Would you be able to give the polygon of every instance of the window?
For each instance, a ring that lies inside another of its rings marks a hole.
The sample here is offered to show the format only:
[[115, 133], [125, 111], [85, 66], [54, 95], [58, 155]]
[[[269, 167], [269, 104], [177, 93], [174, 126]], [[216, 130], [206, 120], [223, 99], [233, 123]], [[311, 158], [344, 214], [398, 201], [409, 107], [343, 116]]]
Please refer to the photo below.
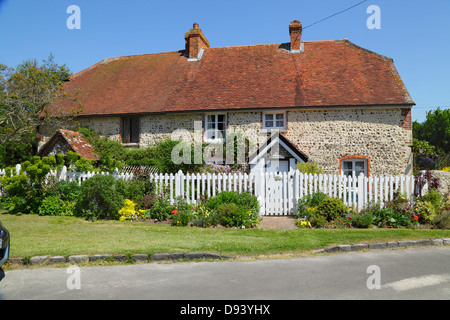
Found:
[[341, 165], [341, 172], [344, 176], [348, 176], [357, 177], [362, 173], [366, 176], [368, 175], [367, 164], [367, 160], [361, 159], [345, 159], [347, 160], [342, 160]]
[[129, 117], [131, 118], [122, 118], [122, 143], [139, 143], [140, 127], [139, 118]]
[[225, 140], [226, 132], [226, 114], [208, 114], [210, 115], [206, 115], [205, 122], [205, 140], [208, 141], [220, 140], [221, 141]]
[[286, 129], [286, 114], [284, 113], [265, 113], [263, 116], [263, 128], [266, 129], [282, 129], [282, 130]]

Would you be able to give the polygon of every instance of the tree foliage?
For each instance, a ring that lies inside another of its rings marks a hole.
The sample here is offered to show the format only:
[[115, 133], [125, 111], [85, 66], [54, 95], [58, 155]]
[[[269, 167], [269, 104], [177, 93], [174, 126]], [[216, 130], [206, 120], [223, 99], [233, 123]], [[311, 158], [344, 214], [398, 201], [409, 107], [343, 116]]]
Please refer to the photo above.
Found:
[[64, 82], [68, 80], [70, 75], [69, 69], [64, 65], [60, 66], [55, 63], [52, 54], [40, 66], [36, 60], [28, 60], [19, 65], [14, 69], [0, 63], [0, 145], [4, 147], [11, 141], [27, 141], [36, 137], [38, 127], [48, 125], [57, 126], [67, 120], [81, 110], [81, 106], [75, 107], [69, 112], [64, 111], [62, 107], [58, 107], [54, 104], [50, 110], [51, 103], [57, 99], [61, 98], [76, 101], [76, 92], [66, 92], [62, 90]]
[[431, 145], [436, 147], [440, 149], [446, 153], [450, 152], [450, 109], [442, 109], [438, 108], [432, 111], [428, 111], [426, 119], [422, 124], [415, 122], [413, 125], [413, 132], [415, 139], [427, 141]]

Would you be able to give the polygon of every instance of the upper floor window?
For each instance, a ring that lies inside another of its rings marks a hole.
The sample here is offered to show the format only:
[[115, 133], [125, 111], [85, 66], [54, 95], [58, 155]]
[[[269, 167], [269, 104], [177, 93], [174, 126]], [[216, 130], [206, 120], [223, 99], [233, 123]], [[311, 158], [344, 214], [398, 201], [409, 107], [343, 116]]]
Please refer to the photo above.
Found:
[[121, 119], [122, 123], [122, 131], [121, 133], [122, 143], [139, 143], [140, 129], [140, 119], [135, 117], [127, 117]]
[[266, 129], [278, 129], [285, 130], [286, 128], [286, 114], [284, 113], [264, 113], [263, 116], [263, 128]]
[[226, 114], [219, 113], [215, 114], [210, 114], [206, 115], [205, 120], [205, 141], [221, 141], [225, 140], [226, 134]]

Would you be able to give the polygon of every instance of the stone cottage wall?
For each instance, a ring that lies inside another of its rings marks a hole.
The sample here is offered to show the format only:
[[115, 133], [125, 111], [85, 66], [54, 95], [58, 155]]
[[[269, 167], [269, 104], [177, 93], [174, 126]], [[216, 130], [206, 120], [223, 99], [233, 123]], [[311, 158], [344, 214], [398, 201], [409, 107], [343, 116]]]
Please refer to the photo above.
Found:
[[[311, 160], [315, 161], [325, 169], [326, 173], [340, 174], [340, 160], [354, 157], [368, 159], [369, 163], [370, 175], [389, 175], [412, 174], [412, 160], [410, 144], [412, 144], [411, 113], [408, 109], [365, 109], [301, 110], [287, 111], [287, 129], [280, 132]], [[203, 128], [205, 113], [189, 113], [187, 114], [149, 115], [140, 117], [140, 147], [144, 148], [170, 138], [173, 132], [180, 129], [190, 133], [189, 139], [202, 139], [202, 133], [197, 132]], [[265, 139], [262, 128], [262, 111], [257, 111], [227, 112], [227, 133], [242, 133], [249, 138], [252, 150]], [[103, 136], [108, 136], [120, 142], [120, 117], [100, 117], [87, 119], [83, 118], [78, 120], [82, 126], [87, 126]], [[177, 138], [186, 137], [182, 130]]]
[[349, 110], [301, 111], [289, 111], [288, 116], [288, 128], [286, 137], [311, 159], [315, 161], [324, 168], [327, 173], [339, 174], [339, 159], [355, 157], [369, 159], [370, 175], [396, 175], [412, 173], [412, 159], [411, 155], [412, 133], [411, 129], [405, 126], [405, 112], [400, 109], [353, 109]]

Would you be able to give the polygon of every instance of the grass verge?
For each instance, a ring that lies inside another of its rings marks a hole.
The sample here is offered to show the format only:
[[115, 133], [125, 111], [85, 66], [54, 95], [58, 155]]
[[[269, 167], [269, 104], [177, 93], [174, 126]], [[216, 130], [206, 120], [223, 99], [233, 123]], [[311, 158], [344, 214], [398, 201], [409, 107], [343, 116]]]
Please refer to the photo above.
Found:
[[298, 229], [282, 231], [275, 230], [249, 229], [174, 227], [167, 225], [138, 222], [101, 221], [91, 222], [75, 217], [62, 217], [27, 215], [14, 215], [3, 213], [0, 217], [1, 221], [11, 234], [11, 257], [28, 257], [40, 255], [59, 255], [66, 256], [78, 254], [132, 254], [143, 253], [147, 254], [181, 252], [208, 252], [228, 255], [243, 256], [269, 254], [298, 253], [322, 248], [329, 245], [336, 244], [371, 243], [377, 242], [450, 237], [450, 230], [375, 229]]

